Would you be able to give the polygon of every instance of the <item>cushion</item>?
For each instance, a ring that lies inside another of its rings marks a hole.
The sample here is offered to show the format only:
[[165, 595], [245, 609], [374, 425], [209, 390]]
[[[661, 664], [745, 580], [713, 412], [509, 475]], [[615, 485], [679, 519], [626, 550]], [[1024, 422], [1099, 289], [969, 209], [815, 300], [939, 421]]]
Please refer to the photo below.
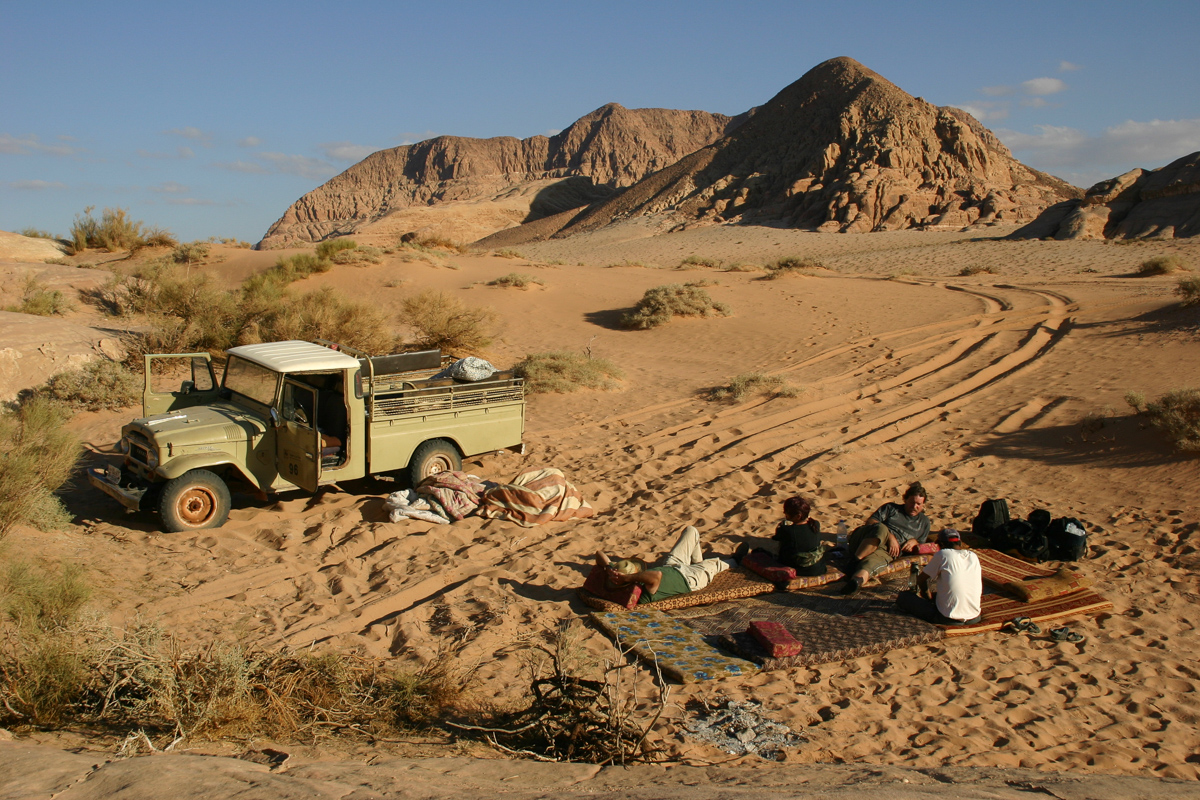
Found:
[[599, 565], [595, 564], [588, 576], [583, 587], [586, 591], [600, 598], [616, 604], [630, 610], [637, 606], [642, 593], [642, 587], [636, 584], [630, 584], [624, 587], [610, 588], [607, 582], [607, 568]]
[[773, 659], [798, 655], [802, 649], [802, 643], [795, 639], [791, 634], [781, 623], [773, 621], [751, 621], [749, 631]]
[[772, 555], [765, 551], [757, 550], [746, 555], [741, 562], [741, 566], [749, 569], [764, 578], [773, 582], [781, 583], [793, 580], [797, 577], [795, 570], [782, 564]]
[[919, 545], [917, 552], [922, 555], [927, 555], [936, 554], [940, 549], [940, 545], [935, 542], [926, 542]]
[[1026, 602], [1032, 602], [1057, 597], [1093, 585], [1091, 580], [1064, 567], [1051, 576], [1010, 582], [1004, 586], [1010, 592], [1020, 599]]

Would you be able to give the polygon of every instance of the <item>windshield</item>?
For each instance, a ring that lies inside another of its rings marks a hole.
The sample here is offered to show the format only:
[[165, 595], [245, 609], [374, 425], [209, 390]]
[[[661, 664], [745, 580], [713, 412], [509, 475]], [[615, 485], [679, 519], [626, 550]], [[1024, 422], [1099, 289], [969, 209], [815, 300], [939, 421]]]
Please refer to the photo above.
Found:
[[233, 356], [229, 360], [225, 371], [224, 382], [225, 388], [269, 407], [274, 403], [278, 374], [258, 364]]

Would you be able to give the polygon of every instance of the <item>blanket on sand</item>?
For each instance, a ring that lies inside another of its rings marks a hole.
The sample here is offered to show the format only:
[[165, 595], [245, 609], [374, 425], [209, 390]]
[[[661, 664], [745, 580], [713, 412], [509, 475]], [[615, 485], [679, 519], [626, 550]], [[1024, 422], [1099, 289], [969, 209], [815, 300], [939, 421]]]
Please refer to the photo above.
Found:
[[[641, 610], [651, 609], [668, 610], [703, 605], [755, 596], [775, 591], [775, 584], [744, 568], [738, 567], [719, 572], [707, 587], [700, 590], [670, 597], [655, 602], [640, 604], [635, 608]], [[627, 612], [626, 607], [597, 596], [582, 587], [576, 591], [581, 600], [590, 607], [609, 612]]]
[[623, 649], [632, 649], [644, 663], [652, 667], [657, 665], [667, 677], [684, 683], [748, 675], [758, 670], [755, 664], [721, 651], [706, 637], [684, 622], [659, 609], [646, 609], [642, 607], [631, 611], [594, 613], [590, 615], [594, 623]]
[[509, 520], [525, 527], [531, 527], [549, 522], [591, 517], [596, 513], [574, 485], [567, 481], [563, 473], [554, 467], [523, 471], [508, 484], [496, 484], [484, 491], [480, 499], [478, 514], [484, 518]]

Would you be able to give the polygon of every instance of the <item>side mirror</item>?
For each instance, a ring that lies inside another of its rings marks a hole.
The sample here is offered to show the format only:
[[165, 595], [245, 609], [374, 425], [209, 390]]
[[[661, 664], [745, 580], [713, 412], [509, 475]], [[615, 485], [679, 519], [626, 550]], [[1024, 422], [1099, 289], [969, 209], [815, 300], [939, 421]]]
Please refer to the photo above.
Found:
[[194, 381], [188, 380], [184, 380], [181, 385], [180, 392], [185, 395], [190, 393], [195, 390], [195, 385]]
[[272, 406], [269, 411], [270, 420], [274, 428], [279, 428], [283, 426], [283, 421], [277, 409]]

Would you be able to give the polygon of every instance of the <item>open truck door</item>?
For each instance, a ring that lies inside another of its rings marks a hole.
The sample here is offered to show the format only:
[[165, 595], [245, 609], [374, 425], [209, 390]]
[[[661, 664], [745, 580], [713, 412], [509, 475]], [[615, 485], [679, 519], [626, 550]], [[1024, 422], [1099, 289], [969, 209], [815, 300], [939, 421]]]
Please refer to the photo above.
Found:
[[272, 409], [271, 414], [276, 430], [276, 460], [279, 475], [289, 482], [307, 491], [314, 492], [318, 489], [321, 473], [321, 437], [316, 427], [317, 411], [317, 393], [314, 388], [285, 378], [281, 394], [279, 410]]
[[[211, 354], [201, 353], [144, 355], [144, 366], [143, 417], [169, 412], [191, 407], [211, 404], [217, 400], [219, 388], [213, 371]], [[190, 368], [190, 379], [179, 379]], [[187, 364], [179, 364], [180, 360], [186, 360]]]

